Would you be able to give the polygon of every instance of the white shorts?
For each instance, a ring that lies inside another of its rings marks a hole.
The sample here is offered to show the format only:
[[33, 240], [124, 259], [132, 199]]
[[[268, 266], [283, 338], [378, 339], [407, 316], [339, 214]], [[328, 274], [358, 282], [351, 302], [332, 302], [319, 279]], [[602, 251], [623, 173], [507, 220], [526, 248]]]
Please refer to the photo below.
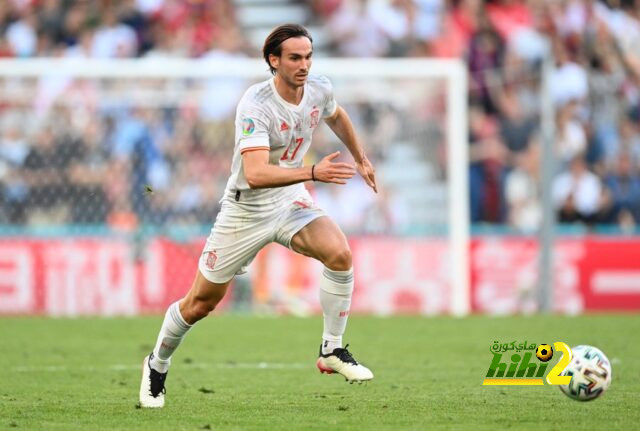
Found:
[[236, 275], [246, 272], [247, 267], [263, 247], [272, 242], [276, 242], [289, 248], [293, 236], [305, 226], [317, 218], [325, 215], [324, 211], [316, 206], [306, 189], [302, 188], [298, 192], [282, 199], [278, 204], [251, 205], [251, 190], [242, 192], [239, 201], [228, 198], [222, 199], [222, 206], [200, 257], [198, 267], [203, 276], [208, 280], [215, 283], [226, 283]]

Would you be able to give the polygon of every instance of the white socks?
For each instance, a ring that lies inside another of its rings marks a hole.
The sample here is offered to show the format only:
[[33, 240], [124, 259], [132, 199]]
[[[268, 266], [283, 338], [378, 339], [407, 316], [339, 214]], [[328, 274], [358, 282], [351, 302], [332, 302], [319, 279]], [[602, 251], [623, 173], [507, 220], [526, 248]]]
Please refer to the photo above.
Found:
[[324, 320], [324, 325], [322, 349], [322, 354], [327, 354], [332, 352], [336, 348], [342, 347], [342, 336], [345, 330], [348, 318], [354, 284], [353, 268], [346, 271], [334, 271], [324, 267], [323, 276], [320, 283], [320, 302], [323, 310]]
[[[325, 267], [320, 284], [320, 302], [323, 310], [324, 324], [322, 350], [323, 354], [331, 353], [335, 348], [342, 347], [342, 336], [345, 330], [348, 318], [354, 284], [353, 269], [345, 271], [334, 271]], [[161, 373], [167, 372], [170, 364], [172, 354], [179, 345], [186, 334], [192, 326], [187, 323], [182, 316], [179, 309], [179, 302], [175, 302], [168, 307], [156, 344], [153, 350], [153, 357], [150, 362], [150, 367]]]
[[170, 305], [166, 313], [153, 353], [153, 357], [150, 362], [150, 367], [161, 373], [165, 373], [168, 371], [171, 356], [180, 343], [187, 332], [192, 327], [184, 319], [181, 314], [179, 308], [179, 301]]

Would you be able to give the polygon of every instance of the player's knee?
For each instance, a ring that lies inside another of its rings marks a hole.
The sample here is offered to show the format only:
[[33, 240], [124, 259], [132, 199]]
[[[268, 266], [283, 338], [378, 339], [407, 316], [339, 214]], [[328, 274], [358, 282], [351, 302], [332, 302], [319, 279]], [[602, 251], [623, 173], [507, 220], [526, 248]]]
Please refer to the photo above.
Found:
[[215, 308], [222, 298], [221, 296], [215, 295], [205, 298], [187, 298], [187, 302], [185, 305], [183, 316], [188, 323], [192, 324], [208, 316]]
[[323, 263], [328, 268], [335, 271], [345, 271], [349, 270], [352, 266], [352, 257], [351, 250], [347, 247], [345, 247], [340, 249], [335, 252]]
[[191, 307], [191, 314], [195, 320], [199, 320], [204, 318], [210, 314], [215, 308], [215, 307], [219, 301], [213, 301], [210, 299], [205, 300], [198, 300], [194, 301]]

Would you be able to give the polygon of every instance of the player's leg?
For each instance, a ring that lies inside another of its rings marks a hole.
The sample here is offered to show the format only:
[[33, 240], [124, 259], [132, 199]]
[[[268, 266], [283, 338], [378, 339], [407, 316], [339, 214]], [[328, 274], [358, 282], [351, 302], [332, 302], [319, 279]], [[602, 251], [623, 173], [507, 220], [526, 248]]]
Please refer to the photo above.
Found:
[[214, 283], [203, 276], [202, 272], [198, 270], [191, 288], [185, 297], [171, 305], [167, 311], [152, 355], [151, 366], [158, 371], [165, 372], [169, 367], [171, 356], [182, 341], [187, 332], [195, 323], [208, 315], [217, 305], [226, 293], [230, 281], [223, 283]]
[[336, 224], [328, 217], [324, 216], [316, 219], [301, 229], [291, 240], [291, 248], [297, 252], [315, 258], [324, 264], [323, 273], [320, 282], [320, 300], [324, 315], [323, 353], [332, 352], [334, 348], [342, 347], [342, 336], [345, 330], [349, 312], [353, 287], [353, 274], [351, 252], [345, 236]]
[[355, 361], [347, 349], [342, 347], [342, 337], [345, 331], [350, 308], [354, 282], [351, 251], [345, 236], [339, 227], [326, 215], [313, 220], [301, 229], [291, 238], [290, 247], [297, 252], [315, 258], [324, 264], [323, 274], [320, 283], [320, 302], [323, 310], [324, 320], [323, 340], [317, 366], [323, 372], [329, 373], [338, 372], [351, 382], [369, 380], [373, 378], [371, 371]]
[[198, 270], [191, 288], [185, 297], [169, 306], [164, 318], [153, 352], [144, 359], [142, 380], [140, 390], [140, 406], [145, 407], [164, 407], [164, 384], [168, 371], [172, 355], [182, 341], [193, 324], [205, 317], [211, 312], [225, 295], [230, 281], [223, 283], [214, 283], [203, 276], [202, 272]]
[[208, 315], [216, 306], [225, 294], [230, 281], [235, 275], [242, 272], [258, 251], [271, 239], [273, 230], [271, 225], [256, 222], [256, 213], [248, 212], [229, 202], [224, 203], [198, 262], [198, 271], [192, 287], [184, 298], [170, 306], [166, 314], [152, 354], [145, 361], [140, 392], [140, 402], [142, 407], [162, 407], [164, 403], [164, 380], [170, 364], [170, 358], [193, 324]]

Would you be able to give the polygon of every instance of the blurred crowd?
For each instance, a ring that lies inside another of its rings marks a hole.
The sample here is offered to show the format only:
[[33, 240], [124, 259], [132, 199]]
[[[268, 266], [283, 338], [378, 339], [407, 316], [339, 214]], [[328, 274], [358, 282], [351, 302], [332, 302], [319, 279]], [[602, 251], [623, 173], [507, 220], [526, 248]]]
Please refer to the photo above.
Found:
[[[318, 39], [324, 55], [358, 57], [457, 57], [465, 59], [469, 72], [469, 96], [471, 221], [508, 226], [524, 231], [536, 231], [541, 219], [539, 166], [541, 141], [540, 120], [543, 58], [552, 51], [554, 60], [550, 89], [555, 119], [555, 175], [552, 182], [552, 194], [558, 221], [589, 225], [615, 225], [632, 230], [640, 221], [640, 0], [317, 0], [291, 3], [309, 10], [307, 24], [324, 33]], [[218, 210], [218, 200], [228, 176], [233, 134], [233, 110], [247, 83], [241, 80], [211, 81], [173, 90], [187, 101], [162, 107], [111, 104], [107, 95], [117, 92], [117, 83], [107, 83], [109, 94], [90, 87], [86, 82], [49, 78], [35, 82], [0, 79], [0, 223], [29, 224], [87, 223], [131, 227], [144, 223], [211, 223]], [[25, 58], [40, 57], [103, 58], [182, 57], [219, 59], [260, 56], [260, 47], [249, 42], [237, 16], [237, 4], [230, 0], [4, 0], [0, 2], [0, 56]], [[393, 209], [403, 206], [382, 193], [388, 205], [378, 205], [374, 231], [393, 231], [393, 223], [407, 219]], [[368, 106], [358, 106], [354, 116], [365, 131], [381, 123]], [[376, 163], [384, 163], [385, 145], [374, 140], [371, 152]], [[18, 87], [37, 87], [37, 98], [29, 91], [17, 92]], [[364, 224], [354, 215], [354, 230]], [[360, 218], [372, 212], [362, 208]]]

